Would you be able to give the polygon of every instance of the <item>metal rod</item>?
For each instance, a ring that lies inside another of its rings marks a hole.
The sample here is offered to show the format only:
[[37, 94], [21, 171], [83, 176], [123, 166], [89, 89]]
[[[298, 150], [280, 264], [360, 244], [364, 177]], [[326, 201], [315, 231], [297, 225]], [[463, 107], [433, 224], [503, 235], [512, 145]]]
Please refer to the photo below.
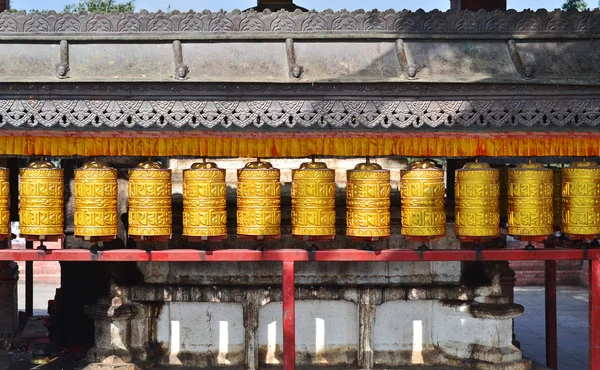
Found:
[[283, 297], [283, 316], [282, 320], [283, 324], [283, 355], [284, 361], [283, 370], [295, 370], [295, 294], [294, 271], [294, 261], [283, 261], [282, 295]]
[[545, 261], [545, 319], [546, 341], [546, 366], [554, 370], [558, 370], [557, 345], [558, 347], [557, 336], [556, 287], [556, 261]]
[[262, 251], [237, 249], [233, 250], [204, 251], [177, 249], [148, 252], [144, 250], [128, 249], [101, 251], [95, 254], [83, 249], [39, 250], [0, 250], [0, 261], [71, 261], [94, 262], [215, 262], [266, 261], [374, 261], [506, 261], [587, 260], [600, 258], [600, 249], [593, 249], [586, 251], [579, 249], [560, 249], [540, 249], [532, 250], [510, 249], [468, 250], [398, 250], [370, 251], [350, 249], [328, 250], [312, 252], [304, 250], [289, 249]]
[[600, 258], [595, 258], [590, 261], [589, 282], [589, 346], [589, 370], [600, 370], [600, 287]]
[[[25, 265], [25, 275], [26, 273], [25, 280], [25, 311], [28, 316], [33, 316], [33, 261], [27, 261]], [[26, 249], [31, 250], [33, 249], [33, 241], [26, 241]], [[35, 252], [34, 250], [30, 252]]]

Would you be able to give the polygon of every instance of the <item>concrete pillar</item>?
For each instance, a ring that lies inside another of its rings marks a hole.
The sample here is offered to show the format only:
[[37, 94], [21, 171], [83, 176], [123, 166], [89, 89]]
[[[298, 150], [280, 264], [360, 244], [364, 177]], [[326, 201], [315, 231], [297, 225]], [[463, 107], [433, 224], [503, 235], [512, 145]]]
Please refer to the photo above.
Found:
[[507, 0], [450, 0], [452, 10], [467, 10], [476, 11], [481, 9], [490, 11], [497, 10], [507, 10]]

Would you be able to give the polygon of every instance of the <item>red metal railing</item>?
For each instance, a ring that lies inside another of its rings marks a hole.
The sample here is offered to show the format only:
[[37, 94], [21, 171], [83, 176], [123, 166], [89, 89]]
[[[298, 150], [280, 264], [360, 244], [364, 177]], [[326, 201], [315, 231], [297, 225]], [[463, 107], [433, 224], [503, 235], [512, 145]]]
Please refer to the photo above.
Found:
[[194, 250], [164, 250], [160, 251], [122, 250], [100, 251], [96, 253], [81, 249], [39, 250], [0, 250], [0, 261], [71, 261], [94, 262], [122, 262], [126, 261], [149, 262], [233, 262], [256, 261], [279, 261], [283, 263], [282, 280], [283, 304], [284, 370], [295, 370], [295, 296], [294, 268], [295, 262], [312, 261], [337, 261], [341, 262], [362, 261], [507, 261], [540, 260], [546, 261], [546, 329], [547, 367], [557, 370], [556, 305], [556, 260], [590, 260], [589, 317], [589, 369], [600, 370], [600, 249], [571, 249], [551, 248], [529, 250], [502, 249], [490, 250], [387, 250], [381, 251], [341, 250], [320, 251], [288, 250], [257, 251], [251, 250], [223, 250], [210, 252]]

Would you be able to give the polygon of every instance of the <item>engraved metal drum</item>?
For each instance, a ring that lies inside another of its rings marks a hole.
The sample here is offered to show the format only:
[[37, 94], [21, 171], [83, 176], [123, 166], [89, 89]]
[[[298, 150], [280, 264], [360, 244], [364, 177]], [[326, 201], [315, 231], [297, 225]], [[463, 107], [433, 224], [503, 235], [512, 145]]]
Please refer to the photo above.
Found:
[[553, 234], [553, 171], [540, 164], [527, 163], [518, 165], [516, 168], [509, 169], [508, 204], [508, 234], [516, 236], [520, 236], [526, 239], [530, 237], [544, 237]]
[[100, 238], [106, 240], [110, 240], [116, 238], [118, 231], [118, 224], [117, 201], [118, 197], [117, 182], [117, 170], [103, 163], [94, 161], [85, 163], [81, 168], [74, 170], [74, 235], [85, 240], [91, 240], [95, 238]]
[[456, 234], [461, 237], [497, 237], [500, 233], [499, 194], [500, 190], [499, 175], [500, 170], [491, 168], [488, 163], [468, 163], [461, 169], [456, 170], [455, 175], [455, 189], [456, 205], [455, 214]]
[[600, 234], [600, 168], [596, 163], [584, 161], [573, 163], [568, 167], [562, 169], [562, 229], [565, 234], [572, 238], [588, 237], [593, 238]]
[[172, 233], [172, 195], [171, 170], [167, 169], [163, 169], [160, 163], [151, 161], [139, 163], [137, 168], [129, 170], [128, 195], [128, 202], [129, 206], [128, 215], [129, 224], [128, 231], [131, 236], [141, 238], [146, 238], [169, 239]]
[[216, 164], [212, 162], [194, 163], [191, 168], [183, 171], [183, 235], [189, 238], [198, 238], [202, 240], [220, 240], [227, 237], [226, 187], [226, 170], [218, 168]]
[[292, 233], [294, 236], [311, 238], [315, 237], [319, 239], [333, 239], [335, 235], [335, 196], [336, 192], [335, 175], [335, 171], [327, 168], [326, 164], [321, 162], [302, 163], [300, 169], [292, 170], [292, 187], [291, 191], [292, 199], [292, 209], [291, 213], [292, 223]]
[[346, 189], [347, 197], [346, 201], [347, 207], [346, 217], [347, 221], [347, 227], [346, 234], [351, 237], [361, 239], [373, 239], [386, 237], [390, 237], [390, 194], [391, 190], [390, 179], [390, 171], [383, 169], [380, 165], [368, 162], [356, 165], [354, 169], [347, 171], [347, 185]]
[[437, 167], [433, 161], [418, 161], [412, 163], [407, 170], [401, 171], [400, 193], [401, 197], [401, 214], [402, 234], [409, 238], [414, 237], [425, 237], [432, 238], [443, 236], [446, 230], [445, 195], [444, 170]]
[[271, 238], [280, 237], [281, 211], [280, 207], [281, 197], [280, 170], [275, 168], [268, 162], [257, 161], [249, 163], [242, 169], [238, 169], [237, 174], [238, 178], [237, 199], [237, 234], [241, 237], [247, 237], [260, 239], [266, 237]]
[[0, 240], [5, 239], [10, 236], [11, 232], [10, 225], [10, 193], [9, 170], [6, 168], [0, 167]]
[[64, 169], [57, 168], [50, 162], [41, 160], [32, 162], [20, 170], [19, 202], [20, 206], [20, 233], [27, 239], [45, 240], [47, 236], [63, 236], [64, 224]]

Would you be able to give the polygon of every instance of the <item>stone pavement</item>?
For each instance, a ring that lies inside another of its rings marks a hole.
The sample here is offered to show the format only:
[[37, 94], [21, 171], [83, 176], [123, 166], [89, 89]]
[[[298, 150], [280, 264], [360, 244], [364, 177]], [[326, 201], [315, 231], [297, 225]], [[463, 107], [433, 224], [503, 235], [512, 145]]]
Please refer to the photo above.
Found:
[[[588, 369], [588, 293], [586, 288], [572, 287], [558, 287], [557, 292], [558, 340], [558, 365], [560, 370], [583, 370]], [[538, 363], [545, 364], [545, 322], [544, 287], [515, 287], [515, 302], [525, 306], [525, 313], [515, 320], [516, 339], [521, 343], [521, 349], [524, 355]]]

